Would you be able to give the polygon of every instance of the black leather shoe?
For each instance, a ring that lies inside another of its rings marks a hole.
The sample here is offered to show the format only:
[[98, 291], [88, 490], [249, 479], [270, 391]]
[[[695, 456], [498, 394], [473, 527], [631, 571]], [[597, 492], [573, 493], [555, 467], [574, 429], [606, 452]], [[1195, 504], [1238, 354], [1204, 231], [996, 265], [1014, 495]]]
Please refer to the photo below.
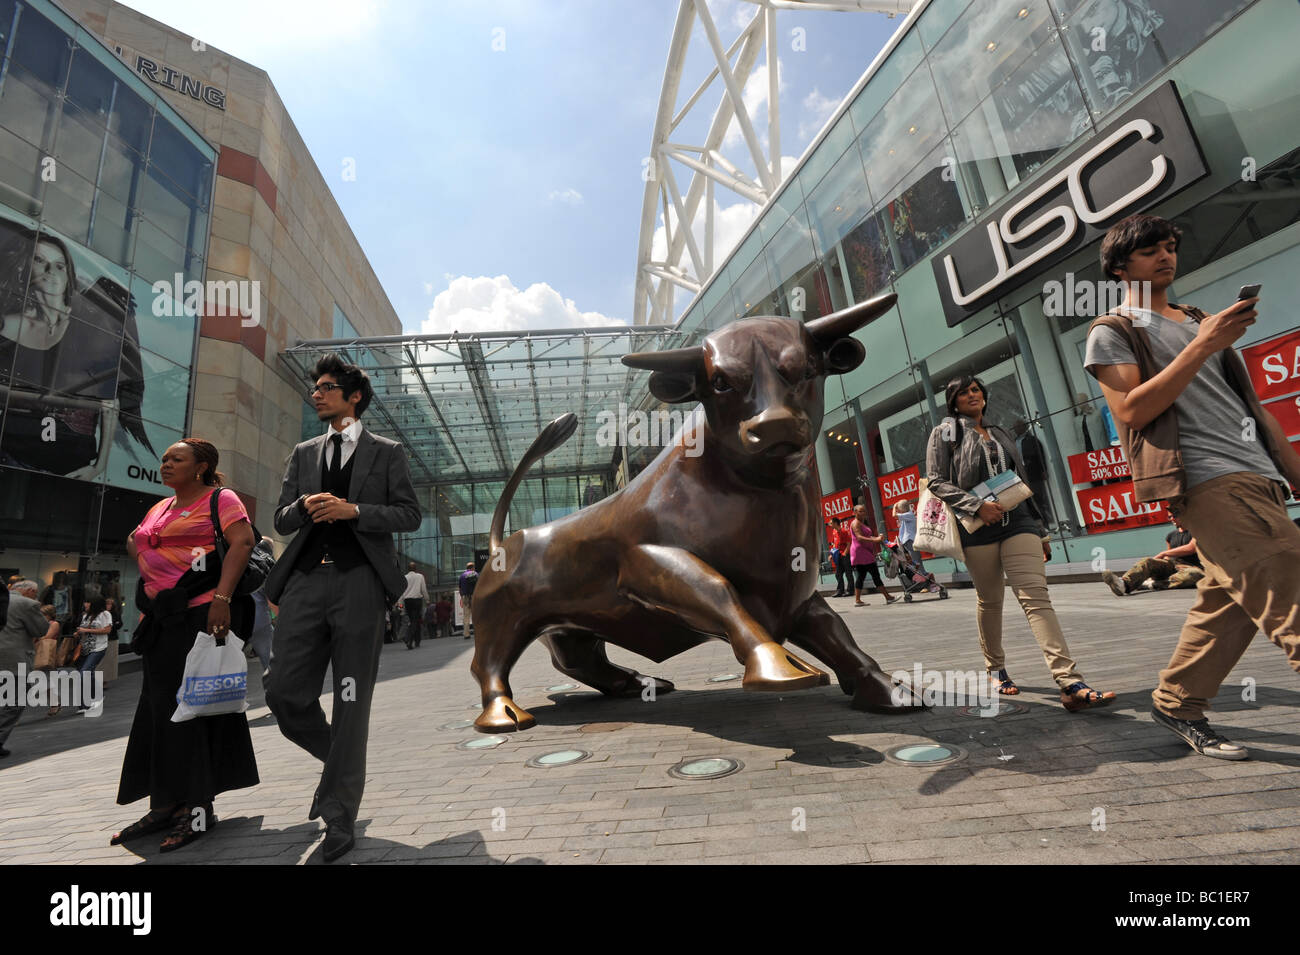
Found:
[[314, 794], [310, 805], [308, 819], [313, 820], [317, 819], [320, 816], [318, 804], [319, 798], [319, 789]]
[[333, 862], [353, 849], [355, 842], [353, 827], [350, 822], [339, 820], [327, 824], [327, 833], [322, 848], [325, 863]]

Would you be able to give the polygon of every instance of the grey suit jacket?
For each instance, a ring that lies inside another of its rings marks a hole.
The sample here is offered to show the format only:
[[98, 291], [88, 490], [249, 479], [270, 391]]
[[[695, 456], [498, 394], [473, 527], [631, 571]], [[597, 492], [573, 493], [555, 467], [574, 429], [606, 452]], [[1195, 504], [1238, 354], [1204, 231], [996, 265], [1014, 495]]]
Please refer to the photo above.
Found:
[[[405, 579], [400, 567], [392, 535], [396, 531], [413, 531], [421, 525], [421, 512], [411, 481], [405, 450], [400, 444], [363, 428], [351, 460], [353, 468], [346, 500], [360, 506], [360, 517], [351, 522], [362, 551], [380, 578], [391, 603], [405, 590]], [[290, 456], [274, 520], [275, 529], [282, 534], [298, 532], [276, 564], [265, 585], [266, 596], [273, 602], [278, 602], [313, 523], [296, 507], [299, 497], [319, 493], [327, 434], [296, 445]]]
[[40, 611], [38, 602], [17, 593], [9, 593], [10, 598], [7, 621], [0, 633], [0, 669], [13, 669], [20, 662], [26, 662], [29, 668], [34, 661], [35, 640], [43, 636], [49, 628], [49, 622]]

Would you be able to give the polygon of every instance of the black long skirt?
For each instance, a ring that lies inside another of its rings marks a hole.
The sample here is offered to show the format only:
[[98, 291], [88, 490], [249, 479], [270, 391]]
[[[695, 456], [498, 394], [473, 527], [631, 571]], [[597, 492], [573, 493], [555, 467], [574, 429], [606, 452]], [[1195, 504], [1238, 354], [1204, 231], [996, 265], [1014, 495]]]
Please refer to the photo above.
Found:
[[[125, 754], [117, 801], [125, 805], [148, 795], [151, 809], [184, 804], [191, 806], [206, 805], [220, 792], [253, 786], [260, 782], [246, 714], [242, 713], [200, 717], [178, 723], [170, 722], [177, 705], [176, 696], [182, 681], [187, 654], [192, 649], [198, 632], [206, 629], [209, 604], [191, 608], [171, 627], [161, 627], [156, 641], [143, 658], [143, 683]], [[252, 621], [248, 598], [237, 598], [232, 609], [232, 630], [243, 635]]]

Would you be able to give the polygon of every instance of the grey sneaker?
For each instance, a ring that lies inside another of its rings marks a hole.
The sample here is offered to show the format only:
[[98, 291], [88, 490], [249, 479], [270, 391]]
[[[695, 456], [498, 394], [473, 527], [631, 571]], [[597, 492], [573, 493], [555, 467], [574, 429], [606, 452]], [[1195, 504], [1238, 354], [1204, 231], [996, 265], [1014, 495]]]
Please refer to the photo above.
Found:
[[1117, 596], [1122, 597], [1128, 595], [1127, 585], [1123, 578], [1116, 574], [1110, 571], [1104, 571], [1101, 576], [1103, 581], [1112, 591]]
[[1182, 738], [1199, 754], [1214, 758], [1230, 760], [1243, 760], [1248, 758], [1249, 754], [1246, 748], [1232, 742], [1212, 729], [1207, 718], [1193, 721], [1181, 720], [1163, 713], [1153, 706], [1151, 712], [1152, 719], [1157, 723], [1164, 726]]

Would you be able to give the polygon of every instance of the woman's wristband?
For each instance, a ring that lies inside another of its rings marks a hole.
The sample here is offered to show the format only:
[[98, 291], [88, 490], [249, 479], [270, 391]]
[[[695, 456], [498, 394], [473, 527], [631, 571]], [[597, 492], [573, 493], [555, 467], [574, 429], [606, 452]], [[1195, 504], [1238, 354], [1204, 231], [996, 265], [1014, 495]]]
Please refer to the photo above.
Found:
[[217, 600], [221, 600], [229, 605], [231, 602], [231, 597], [228, 595], [224, 595], [219, 593], [213, 592], [213, 598]]

